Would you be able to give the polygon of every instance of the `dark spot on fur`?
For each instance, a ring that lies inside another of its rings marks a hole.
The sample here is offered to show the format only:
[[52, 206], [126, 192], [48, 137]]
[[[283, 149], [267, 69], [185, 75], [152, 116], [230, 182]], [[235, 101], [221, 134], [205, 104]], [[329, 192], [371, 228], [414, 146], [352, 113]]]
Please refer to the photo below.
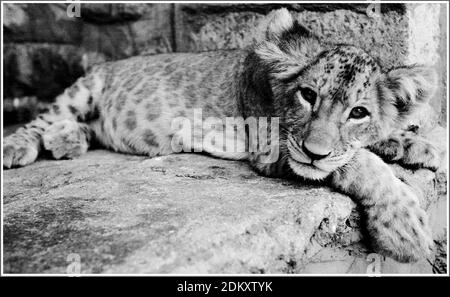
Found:
[[135, 99], [134, 100], [136, 104], [138, 104], [144, 100], [144, 99], [151, 98], [151, 96], [156, 90], [158, 86], [158, 80], [155, 79], [155, 80], [145, 82], [144, 85], [135, 91], [134, 95], [136, 95]]
[[78, 113], [78, 109], [72, 105], [69, 105], [68, 108], [71, 114], [72, 113], [73, 115], [77, 115]]
[[112, 126], [114, 130], [117, 130], [117, 120], [118, 119], [114, 118], [112, 120]]
[[61, 114], [60, 113], [60, 108], [58, 104], [53, 104], [52, 107], [53, 112], [57, 115]]
[[154, 146], [158, 146], [158, 144], [156, 140], [156, 136], [154, 134], [150, 129], [146, 129], [143, 133], [142, 137], [143, 137], [144, 142], [149, 146], [156, 147]]
[[127, 91], [128, 92], [129, 92], [135, 88], [143, 79], [144, 78], [140, 75], [133, 75], [133, 76], [126, 81], [125, 81], [123, 85]]
[[90, 121], [98, 119], [100, 116], [100, 112], [98, 106], [96, 106], [90, 111], [89, 111], [87, 115], [86, 116], [85, 122], [86, 121]]
[[109, 113], [113, 105], [113, 100], [112, 102], [111, 98], [107, 98], [105, 104], [105, 110]]
[[32, 129], [35, 129], [41, 131], [42, 133], [45, 129], [43, 127], [37, 126], [33, 124], [29, 127]]
[[132, 131], [133, 130], [137, 127], [136, 116], [135, 112], [132, 110], [131, 110], [127, 112], [127, 117], [125, 121], [125, 126], [126, 126], [128, 130]]
[[171, 75], [170, 82], [171, 87], [175, 88], [175, 89], [179, 88], [184, 77], [184, 73], [179, 71], [177, 72], [176, 72]]
[[189, 85], [185, 87], [186, 99], [186, 106], [189, 108], [195, 107], [195, 106], [197, 102], [197, 90], [198, 88], [194, 85]]
[[152, 121], [156, 119], [160, 116], [161, 110], [161, 108], [159, 100], [156, 98], [153, 99], [155, 100], [151, 103], [147, 103], [145, 106], [146, 111], [146, 118], [148, 121]]
[[122, 91], [119, 95], [117, 99], [116, 106], [117, 113], [118, 112], [120, 112], [123, 108], [127, 99], [127, 97], [126, 93]]
[[401, 242], [406, 242], [406, 239], [397, 229], [396, 233], [398, 237]]
[[391, 226], [390, 222], [386, 222], [388, 221], [384, 222], [383, 224], [385, 228], [389, 228]]
[[48, 124], [52, 123], [51, 122], [45, 119], [44, 116], [45, 115], [39, 115], [37, 118], [43, 121]]

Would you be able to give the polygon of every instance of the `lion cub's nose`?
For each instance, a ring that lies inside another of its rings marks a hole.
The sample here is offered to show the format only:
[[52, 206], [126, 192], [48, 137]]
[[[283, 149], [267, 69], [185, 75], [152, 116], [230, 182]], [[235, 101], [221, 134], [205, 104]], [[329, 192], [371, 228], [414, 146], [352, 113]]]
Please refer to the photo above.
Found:
[[328, 156], [328, 155], [332, 152], [321, 147], [316, 144], [310, 143], [308, 143], [304, 141], [303, 142], [302, 148], [305, 154], [312, 160], [319, 160], [324, 158]]

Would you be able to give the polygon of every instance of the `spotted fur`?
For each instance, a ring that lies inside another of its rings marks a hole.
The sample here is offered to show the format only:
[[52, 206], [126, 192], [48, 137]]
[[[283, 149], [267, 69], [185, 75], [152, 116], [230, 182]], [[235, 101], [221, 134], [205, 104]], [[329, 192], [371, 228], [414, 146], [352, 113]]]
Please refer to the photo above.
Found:
[[[408, 185], [398, 179], [384, 161], [365, 148], [369, 148], [389, 162], [397, 162], [410, 166], [437, 169], [439, 159], [435, 148], [411, 131], [402, 131], [409, 116], [427, 101], [433, 93], [435, 78], [432, 71], [422, 66], [402, 67], [386, 71], [367, 53], [355, 46], [328, 44], [321, 41], [293, 19], [287, 10], [283, 9], [271, 14], [260, 40], [248, 49], [199, 53], [167, 54], [137, 57], [97, 66], [57, 98], [55, 104], [47, 111], [3, 141], [3, 166], [7, 168], [26, 165], [34, 162], [41, 151], [50, 150], [55, 158], [73, 158], [85, 152], [93, 140], [114, 151], [151, 156], [165, 155], [181, 151], [173, 149], [173, 120], [181, 116], [189, 118], [198, 127], [194, 119], [194, 108], [201, 108], [203, 119], [210, 117], [279, 117], [280, 131], [269, 130], [269, 135], [278, 135], [280, 157], [274, 162], [263, 162], [270, 151], [271, 142], [257, 152], [231, 152], [218, 149], [220, 142], [202, 148], [206, 152], [223, 158], [247, 160], [258, 172], [270, 176], [296, 175], [308, 179], [324, 180], [337, 189], [352, 196], [364, 209], [374, 249], [401, 261], [413, 261], [427, 255], [432, 247], [432, 239], [425, 212], [421, 209], [417, 195]], [[193, 142], [183, 143], [190, 151], [199, 152], [198, 139], [220, 136], [218, 129], [203, 129], [201, 135], [193, 135]]]

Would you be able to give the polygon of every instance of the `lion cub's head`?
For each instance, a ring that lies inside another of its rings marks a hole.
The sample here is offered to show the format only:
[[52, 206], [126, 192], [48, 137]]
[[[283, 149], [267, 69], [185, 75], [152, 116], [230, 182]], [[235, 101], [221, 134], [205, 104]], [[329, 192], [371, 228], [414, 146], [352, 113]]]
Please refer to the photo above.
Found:
[[273, 116], [279, 116], [282, 126], [280, 130], [280, 141], [282, 149], [288, 154], [290, 167], [298, 174], [307, 178], [320, 179], [328, 176], [331, 172], [344, 165], [351, 159], [355, 151], [385, 137], [394, 129], [401, 127], [402, 123], [412, 111], [430, 98], [434, 91], [436, 79], [433, 70], [420, 66], [401, 67], [386, 71], [381, 68], [378, 62], [360, 48], [348, 45], [332, 45], [321, 42], [306, 29], [297, 23], [285, 8], [275, 12], [268, 23], [263, 39], [254, 46], [254, 58], [262, 70], [255, 74], [255, 80], [266, 85], [259, 85], [261, 95], [269, 105]]

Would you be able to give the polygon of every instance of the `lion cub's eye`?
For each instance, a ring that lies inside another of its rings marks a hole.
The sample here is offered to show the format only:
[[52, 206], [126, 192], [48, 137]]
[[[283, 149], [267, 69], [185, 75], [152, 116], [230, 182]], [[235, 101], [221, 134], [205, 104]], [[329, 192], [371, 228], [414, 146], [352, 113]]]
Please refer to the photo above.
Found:
[[350, 113], [349, 118], [357, 119], [361, 119], [369, 115], [369, 113], [367, 109], [363, 107], [356, 107], [352, 109]]
[[309, 88], [305, 87], [306, 88], [300, 88], [300, 92], [303, 98], [313, 106], [316, 100], [317, 95], [316, 92]]

